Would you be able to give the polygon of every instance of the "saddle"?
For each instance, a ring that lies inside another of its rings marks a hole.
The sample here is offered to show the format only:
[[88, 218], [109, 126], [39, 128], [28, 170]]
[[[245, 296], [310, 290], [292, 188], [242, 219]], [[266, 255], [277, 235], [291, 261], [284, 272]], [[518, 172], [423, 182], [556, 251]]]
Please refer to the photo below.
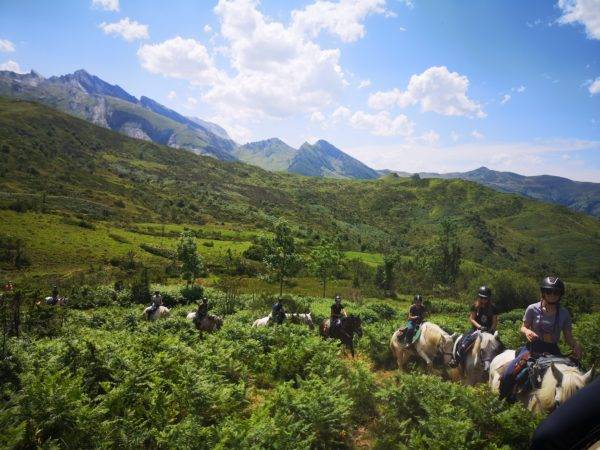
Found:
[[[465, 355], [473, 346], [475, 342], [476, 334], [467, 335], [469, 334], [463, 334], [459, 336], [454, 345], [452, 357], [457, 361], [462, 360], [461, 355]], [[468, 335], [470, 339], [465, 344], [464, 340]]]
[[563, 364], [572, 367], [577, 367], [578, 365], [575, 361], [567, 357], [558, 356], [547, 354], [532, 354], [526, 352], [521, 355], [513, 373], [516, 381], [516, 388], [522, 392], [534, 389], [539, 389], [542, 383], [543, 377], [552, 364]]
[[[421, 333], [421, 329], [422, 328], [418, 327], [412, 337], [410, 344], [411, 345], [418, 341], [420, 337]], [[399, 334], [397, 335], [397, 339], [399, 342], [403, 342], [407, 327], [403, 327], [398, 329]]]

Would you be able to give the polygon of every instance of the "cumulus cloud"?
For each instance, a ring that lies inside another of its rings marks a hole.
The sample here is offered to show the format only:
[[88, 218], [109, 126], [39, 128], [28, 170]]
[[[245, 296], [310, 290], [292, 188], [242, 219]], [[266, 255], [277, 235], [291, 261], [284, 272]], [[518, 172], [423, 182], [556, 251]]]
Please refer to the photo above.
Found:
[[476, 139], [479, 140], [485, 139], [484, 138], [485, 136], [477, 130], [473, 130], [471, 133], [471, 136]]
[[521, 85], [517, 87], [514, 87], [511, 89], [513, 92], [522, 93], [526, 90], [526, 87], [523, 85]]
[[174, 100], [177, 96], [176, 92], [172, 90], [168, 93], [167, 98], [170, 100]]
[[145, 44], [138, 50], [137, 55], [143, 67], [150, 72], [168, 77], [188, 80], [194, 84], [204, 84], [215, 82], [222, 76], [216, 68], [212, 59], [209, 55], [207, 49], [199, 42], [193, 39], [186, 39], [178, 36], [158, 44]]
[[117, 22], [111, 23], [102, 22], [99, 26], [104, 32], [106, 34], [110, 34], [117, 35], [130, 42], [139, 39], [145, 39], [149, 38], [148, 29], [148, 25], [141, 24], [136, 21], [132, 21], [127, 17]]
[[387, 111], [381, 111], [376, 114], [370, 114], [360, 110], [353, 113], [348, 108], [340, 107], [332, 114], [334, 119], [347, 121], [353, 128], [360, 130], [364, 130], [375, 136], [386, 136], [384, 137], [399, 136], [408, 137], [414, 132], [414, 123], [409, 120], [405, 115], [401, 114], [394, 116]]
[[15, 48], [14, 44], [10, 41], [5, 39], [0, 39], [0, 52], [14, 52]]
[[22, 71], [18, 63], [12, 60], [10, 60], [0, 64], [0, 71], [9, 71], [22, 74], [22, 73], [26, 72]]
[[600, 40], [600, 2], [597, 0], [558, 0], [558, 6], [562, 11], [562, 15], [557, 21], [562, 24], [573, 24], [578, 23], [582, 24], [585, 28], [588, 39]]
[[338, 37], [344, 42], [353, 42], [365, 36], [365, 28], [363, 22], [369, 14], [388, 14], [384, 8], [385, 0], [341, 0], [337, 2], [319, 0], [300, 10], [292, 11], [292, 28], [300, 34], [307, 34], [315, 38], [323, 29]]
[[451, 72], [444, 66], [431, 67], [420, 74], [412, 75], [405, 91], [395, 88], [390, 91], [373, 93], [369, 98], [368, 102], [369, 106], [375, 109], [386, 109], [395, 105], [402, 108], [412, 105], [419, 104], [423, 112], [429, 111], [448, 116], [465, 116], [482, 118], [486, 116], [480, 105], [467, 97], [469, 82], [468, 78], [455, 72]]
[[114, 11], [118, 12], [119, 10], [119, 0], [93, 0], [92, 3], [93, 7], [109, 11]]
[[203, 31], [206, 33], [211, 33], [212, 31], [212, 27], [210, 25], [206, 24], [203, 28]]
[[361, 89], [367, 87], [371, 85], [371, 81], [368, 79], [364, 79], [366, 80], [361, 80], [358, 85], [358, 89]]
[[507, 103], [511, 98], [511, 95], [509, 94], [504, 94], [502, 97], [501, 101], [500, 99], [500, 104], [503, 105]]
[[600, 93], [600, 77], [599, 77], [589, 84], [588, 89], [590, 93], [590, 95], [595, 95]]

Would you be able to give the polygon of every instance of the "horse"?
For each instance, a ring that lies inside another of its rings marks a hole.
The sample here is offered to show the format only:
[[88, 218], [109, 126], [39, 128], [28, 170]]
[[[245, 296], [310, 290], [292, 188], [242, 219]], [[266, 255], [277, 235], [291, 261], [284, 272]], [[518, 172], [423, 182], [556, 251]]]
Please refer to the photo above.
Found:
[[[473, 385], [479, 382], [485, 382], [490, 366], [492, 360], [505, 349], [498, 337], [498, 330], [493, 333], [477, 331], [475, 340], [470, 348], [464, 357], [464, 361], [462, 365], [462, 374], [467, 385]], [[457, 348], [463, 335], [456, 339], [453, 349], [453, 354], [456, 354]]]
[[457, 337], [457, 333], [450, 335], [443, 330], [436, 324], [429, 322], [423, 322], [420, 327], [420, 337], [413, 345], [406, 347], [397, 339], [402, 330], [395, 331], [390, 340], [390, 348], [396, 360], [399, 370], [403, 370], [406, 363], [411, 356], [419, 355], [426, 363], [429, 372], [433, 367], [433, 362], [441, 357], [445, 367], [450, 361], [452, 356], [453, 340]]
[[341, 325], [337, 330], [337, 336], [330, 336], [329, 332], [330, 330], [330, 319], [327, 319], [322, 322], [320, 326], [320, 333], [323, 338], [337, 338], [348, 348], [349, 348], [353, 358], [355, 355], [353, 343], [353, 338], [355, 333], [361, 338], [363, 333], [362, 331], [361, 320], [359, 317], [351, 315], [342, 319]]
[[314, 329], [314, 325], [310, 311], [309, 313], [286, 313], [285, 316], [287, 320], [291, 323], [304, 324], [308, 325], [311, 330]]
[[253, 327], [264, 327], [268, 325], [271, 318], [271, 314], [268, 315], [268, 316], [261, 318], [255, 320], [252, 326]]
[[168, 317], [170, 312], [169, 308], [168, 308], [164, 306], [159, 306], [155, 311], [151, 313], [152, 309], [152, 306], [148, 306], [150, 307], [145, 308], [143, 313], [143, 317], [148, 320], [154, 321], [162, 317]]
[[221, 317], [209, 314], [202, 318], [202, 320], [198, 322], [195, 320], [197, 312], [193, 311], [187, 314], [186, 318], [194, 323], [195, 327], [200, 331], [204, 331], [208, 332], [217, 331], [221, 328], [223, 324], [223, 320]]
[[[550, 367], [543, 376], [540, 388], [520, 393], [516, 397], [531, 411], [537, 413], [545, 413], [550, 412], [569, 399], [580, 389], [586, 385], [593, 379], [594, 367], [584, 374], [578, 367], [560, 363], [551, 363]], [[501, 378], [508, 363], [515, 358], [515, 350], [506, 350], [492, 360], [490, 367], [489, 378], [489, 383], [492, 391], [499, 394], [500, 382]]]
[[65, 306], [69, 300], [65, 297], [57, 297], [56, 301], [52, 296], [51, 296], [49, 296], [44, 299], [46, 305], [55, 306]]

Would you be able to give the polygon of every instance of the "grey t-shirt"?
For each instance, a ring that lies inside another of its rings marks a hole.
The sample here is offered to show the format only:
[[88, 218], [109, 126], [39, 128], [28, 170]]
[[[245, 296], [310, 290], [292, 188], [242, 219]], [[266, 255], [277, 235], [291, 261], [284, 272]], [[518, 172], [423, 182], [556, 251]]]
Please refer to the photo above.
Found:
[[[546, 313], [542, 310], [541, 301], [528, 306], [523, 317], [523, 322], [527, 323], [531, 323], [531, 329], [545, 342], [558, 343], [561, 331], [567, 331], [571, 330], [572, 326], [571, 318], [569, 312], [561, 305], [555, 314], [550, 314]], [[558, 319], [555, 317], [558, 313]]]

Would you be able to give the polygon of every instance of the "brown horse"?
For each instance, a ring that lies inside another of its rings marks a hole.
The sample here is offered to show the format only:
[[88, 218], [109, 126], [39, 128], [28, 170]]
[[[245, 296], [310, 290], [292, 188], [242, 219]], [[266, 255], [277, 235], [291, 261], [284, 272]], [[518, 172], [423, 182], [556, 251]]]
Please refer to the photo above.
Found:
[[186, 317], [193, 322], [197, 330], [202, 331], [210, 332], [217, 331], [221, 328], [223, 324], [223, 320], [221, 317], [210, 314], [208, 314], [203, 318], [199, 321], [195, 320], [196, 312], [189, 312]]
[[325, 338], [332, 338], [339, 339], [346, 347], [350, 349], [353, 358], [355, 354], [354, 352], [353, 339], [355, 333], [360, 337], [362, 337], [361, 319], [356, 316], [350, 316], [343, 319], [341, 324], [334, 336], [330, 335], [330, 319], [327, 319], [322, 322], [320, 326], [320, 334]]

